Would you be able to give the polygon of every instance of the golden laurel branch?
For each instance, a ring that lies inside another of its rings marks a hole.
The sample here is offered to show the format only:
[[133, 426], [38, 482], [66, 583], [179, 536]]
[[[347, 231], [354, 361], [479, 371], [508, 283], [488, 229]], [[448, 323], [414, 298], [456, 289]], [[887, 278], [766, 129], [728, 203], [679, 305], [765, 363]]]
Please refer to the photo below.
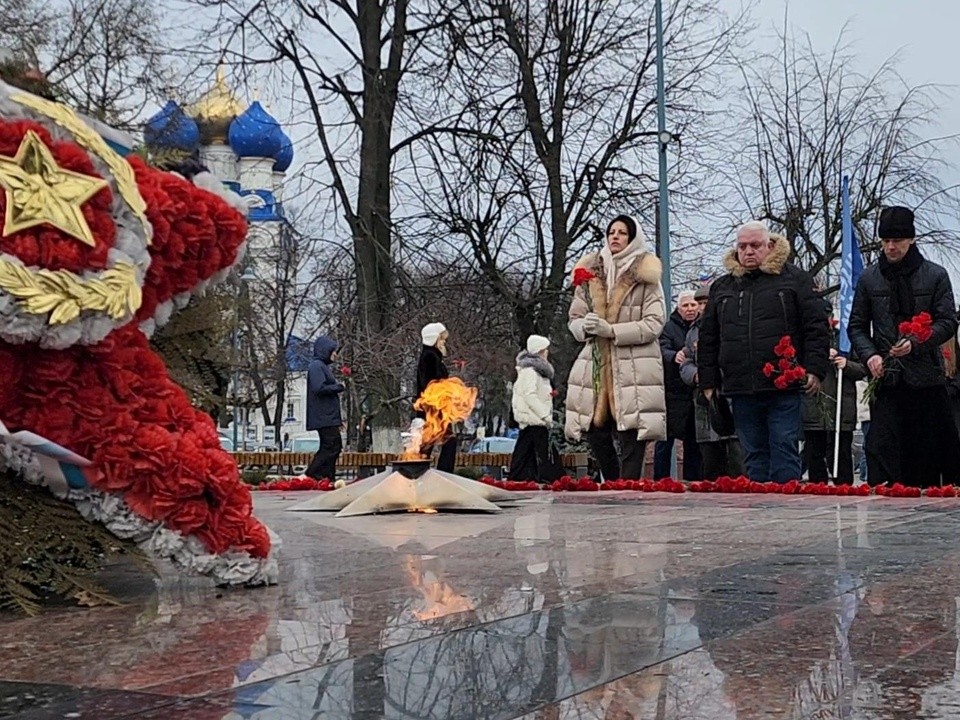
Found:
[[68, 271], [33, 270], [0, 257], [0, 289], [16, 298], [28, 313], [37, 315], [49, 313], [49, 325], [62, 325], [77, 319], [82, 311], [103, 311], [116, 321], [138, 310], [142, 301], [142, 294], [136, 278], [136, 268], [132, 264], [120, 262], [93, 279], [83, 280]]

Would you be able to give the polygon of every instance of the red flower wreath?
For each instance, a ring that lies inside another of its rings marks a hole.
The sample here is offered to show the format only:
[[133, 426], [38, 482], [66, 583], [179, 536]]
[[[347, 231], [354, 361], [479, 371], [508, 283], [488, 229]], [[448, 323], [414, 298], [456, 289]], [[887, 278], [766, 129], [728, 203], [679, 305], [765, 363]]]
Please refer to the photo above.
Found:
[[[246, 220], [223, 199], [172, 174], [153, 169], [134, 156], [129, 160], [153, 230], [149, 265], [142, 290], [143, 299], [134, 320], [110, 332], [102, 341], [87, 345], [77, 343], [62, 350], [52, 350], [35, 343], [13, 344], [0, 340], [0, 417], [10, 428], [27, 428], [92, 460], [89, 481], [97, 491], [120, 494], [129, 508], [141, 518], [198, 538], [211, 554], [235, 549], [263, 559], [271, 551], [267, 529], [253, 517], [250, 489], [241, 482], [235, 462], [221, 447], [212, 418], [194, 409], [187, 395], [169, 377], [161, 359], [153, 351], [138, 324], [153, 318], [160, 305], [189, 292], [235, 262], [246, 235]], [[92, 247], [44, 223], [0, 239], [0, 253], [15, 257], [26, 267], [69, 271], [77, 274], [104, 269], [118, 234], [112, 212], [113, 194], [105, 188], [81, 208], [97, 242]], [[89, 155], [74, 142], [53, 140], [48, 130], [37, 122], [0, 120], [0, 154], [13, 157], [26, 131], [34, 130], [61, 166], [89, 176], [99, 176]], [[0, 218], [5, 208], [4, 192], [0, 192]]]

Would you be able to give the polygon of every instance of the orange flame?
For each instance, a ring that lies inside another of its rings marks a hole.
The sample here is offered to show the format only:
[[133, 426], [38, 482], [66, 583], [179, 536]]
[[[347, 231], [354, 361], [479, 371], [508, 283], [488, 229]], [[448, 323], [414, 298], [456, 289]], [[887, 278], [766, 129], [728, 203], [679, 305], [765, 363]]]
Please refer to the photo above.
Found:
[[474, 410], [478, 392], [476, 388], [468, 387], [460, 378], [449, 378], [431, 382], [414, 404], [414, 409], [424, 412], [426, 416], [419, 443], [408, 447], [401, 456], [402, 460], [421, 459], [420, 447], [435, 445], [446, 437], [452, 424], [466, 420]]

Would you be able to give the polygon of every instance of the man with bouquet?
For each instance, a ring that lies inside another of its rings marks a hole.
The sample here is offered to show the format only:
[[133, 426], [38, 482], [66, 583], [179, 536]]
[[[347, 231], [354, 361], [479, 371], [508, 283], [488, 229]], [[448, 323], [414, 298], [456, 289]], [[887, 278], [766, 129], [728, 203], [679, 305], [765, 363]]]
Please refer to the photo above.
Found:
[[771, 233], [766, 224], [754, 220], [738, 228], [735, 247], [723, 258], [727, 273], [712, 284], [706, 310], [701, 321], [698, 355], [698, 384], [708, 402], [716, 391], [731, 399], [734, 421], [749, 478], [758, 482], [786, 482], [800, 478], [801, 401], [804, 393], [815, 393], [829, 370], [829, 328], [826, 305], [814, 290], [813, 277], [790, 262], [791, 248], [786, 238]]
[[946, 382], [940, 346], [957, 333], [957, 320], [952, 287], [947, 270], [923, 257], [917, 246], [913, 211], [896, 205], [882, 210], [877, 228], [883, 251], [877, 263], [865, 269], [857, 284], [849, 324], [849, 336], [855, 354], [865, 360], [871, 377], [867, 392], [871, 405], [871, 426], [866, 445], [868, 475], [872, 483], [900, 483], [919, 487], [938, 486], [948, 443], [956, 440], [956, 433], [947, 433], [953, 426], [946, 394]]

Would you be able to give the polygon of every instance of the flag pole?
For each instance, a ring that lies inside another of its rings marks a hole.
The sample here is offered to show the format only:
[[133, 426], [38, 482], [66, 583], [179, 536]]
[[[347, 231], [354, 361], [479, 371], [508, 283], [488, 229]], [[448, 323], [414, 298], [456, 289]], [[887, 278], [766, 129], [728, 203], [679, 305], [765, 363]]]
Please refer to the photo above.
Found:
[[[849, 357], [851, 350], [848, 329], [849, 319], [856, 285], [859, 273], [862, 269], [862, 260], [858, 261], [859, 251], [854, 244], [849, 185], [849, 177], [844, 174], [841, 178], [841, 260], [839, 304], [840, 308], [838, 328], [838, 356]], [[834, 437], [833, 478], [838, 479], [844, 372], [837, 366], [837, 390]]]
[[833, 467], [832, 477], [836, 483], [838, 475], [840, 444], [841, 422], [841, 413], [843, 392], [843, 380], [844, 372], [837, 366], [838, 381], [837, 382], [837, 397], [835, 419], [835, 429]]

